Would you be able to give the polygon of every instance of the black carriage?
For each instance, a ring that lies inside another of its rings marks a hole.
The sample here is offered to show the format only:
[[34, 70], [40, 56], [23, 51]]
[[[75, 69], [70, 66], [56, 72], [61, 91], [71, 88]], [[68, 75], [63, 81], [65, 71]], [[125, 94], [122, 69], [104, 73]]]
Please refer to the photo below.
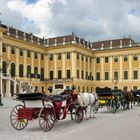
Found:
[[[10, 116], [10, 120], [12, 125], [15, 129], [20, 130], [24, 129], [27, 125], [29, 121], [38, 119], [39, 123], [41, 129], [47, 132], [48, 131], [51, 129], [56, 121], [56, 120], [60, 120], [65, 119], [69, 111], [71, 114], [71, 119], [77, 120], [75, 121], [79, 123], [83, 120], [83, 108], [76, 103], [75, 98], [71, 95], [73, 94], [66, 94], [62, 93], [61, 95], [53, 95], [47, 96], [40, 93], [28, 93], [26, 94], [18, 94], [18, 97], [15, 99], [23, 102], [23, 104], [16, 105], [12, 110]], [[26, 104], [30, 103], [32, 103], [30, 102], [34, 102], [34, 105], [32, 106]], [[37, 105], [35, 101], [40, 102], [41, 105]]]
[[121, 93], [120, 92], [116, 90], [112, 90], [112, 89], [107, 87], [103, 88], [101, 88], [97, 87], [96, 90], [97, 95], [98, 93], [99, 99], [99, 106], [102, 107], [106, 106], [108, 110], [112, 110], [113, 113], [115, 113], [120, 106], [121, 103], [120, 100]]
[[135, 103], [139, 104], [140, 102], [140, 89], [136, 89], [138, 90], [131, 90], [134, 96], [134, 105]]

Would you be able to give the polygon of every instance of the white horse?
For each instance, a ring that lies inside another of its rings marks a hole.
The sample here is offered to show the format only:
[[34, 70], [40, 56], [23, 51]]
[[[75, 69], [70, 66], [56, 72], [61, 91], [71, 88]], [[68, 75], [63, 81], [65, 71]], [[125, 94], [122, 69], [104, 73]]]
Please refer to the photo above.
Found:
[[92, 111], [93, 113], [93, 118], [95, 118], [94, 113], [97, 113], [99, 104], [98, 97], [99, 96], [95, 93], [88, 93], [84, 92], [86, 93], [78, 93], [78, 102], [80, 105], [80, 106], [84, 107], [85, 111], [86, 120], [87, 118], [88, 120], [87, 115], [87, 108], [90, 107], [90, 118], [92, 118]]

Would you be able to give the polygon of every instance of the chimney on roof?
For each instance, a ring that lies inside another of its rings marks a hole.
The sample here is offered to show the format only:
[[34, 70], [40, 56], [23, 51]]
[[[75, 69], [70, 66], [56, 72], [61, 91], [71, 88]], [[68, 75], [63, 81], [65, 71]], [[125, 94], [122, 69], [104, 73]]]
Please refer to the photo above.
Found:
[[122, 48], [122, 40], [120, 40], [120, 48]]
[[49, 39], [45, 40], [47, 41], [47, 47], [49, 47]]
[[66, 41], [65, 37], [63, 37], [63, 45], [65, 45], [65, 41]]
[[10, 36], [9, 27], [7, 27], [7, 35]]
[[132, 40], [130, 40], [129, 43], [129, 47], [132, 47]]
[[83, 40], [83, 43], [85, 49], [85, 40]]
[[104, 44], [101, 45], [101, 50], [105, 49], [104, 48]]
[[40, 45], [40, 40], [38, 36], [38, 40], [36, 41], [38, 41], [38, 45]]
[[31, 41], [33, 44], [33, 37], [32, 33], [30, 33], [31, 37]]
[[81, 40], [82, 39], [78, 38], [79, 45], [81, 45]]
[[54, 46], [57, 46], [57, 38], [55, 38], [55, 41]]
[[24, 32], [23, 36], [25, 41], [26, 41], [26, 33]]
[[18, 30], [16, 28], [16, 38], [18, 38]]
[[74, 34], [73, 37], [72, 44], [76, 44], [76, 38]]
[[91, 50], [93, 45], [91, 42], [90, 44]]
[[110, 41], [110, 49], [112, 49], [112, 41]]
[[45, 37], [43, 35], [43, 43], [45, 47]]

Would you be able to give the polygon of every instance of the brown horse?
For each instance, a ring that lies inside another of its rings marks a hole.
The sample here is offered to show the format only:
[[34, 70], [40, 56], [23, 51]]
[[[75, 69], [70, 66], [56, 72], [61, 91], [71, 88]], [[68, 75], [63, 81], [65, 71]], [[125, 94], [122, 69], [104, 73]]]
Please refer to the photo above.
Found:
[[131, 106], [131, 110], [133, 108], [132, 105], [132, 104], [134, 100], [134, 96], [131, 90], [129, 91], [124, 91], [125, 104], [127, 105], [126, 108], [126, 109], [130, 109], [129, 107], [129, 103]]

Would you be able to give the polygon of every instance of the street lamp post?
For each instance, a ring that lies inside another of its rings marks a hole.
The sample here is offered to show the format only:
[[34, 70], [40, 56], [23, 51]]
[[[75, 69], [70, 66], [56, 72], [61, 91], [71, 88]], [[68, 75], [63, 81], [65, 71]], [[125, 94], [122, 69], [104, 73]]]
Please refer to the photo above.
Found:
[[[1, 94], [2, 88], [2, 71], [3, 69], [1, 67], [1, 63], [0, 65], [0, 106], [3, 106], [2, 101], [2, 92]], [[0, 62], [1, 62], [1, 57], [3, 56], [0, 56]]]
[[[1, 25], [1, 21], [0, 19], [0, 23]], [[1, 16], [1, 11], [0, 14]]]
[[[3, 106], [2, 101], [2, 74], [3, 68], [1, 66], [2, 63], [1, 58], [3, 56], [0, 56], [0, 63], [1, 61], [0, 68], [0, 106]], [[6, 62], [6, 70], [9, 65], [10, 63], [10, 61], [7, 57]]]
[[[3, 106], [2, 101], [2, 95], [1, 90], [2, 92], [2, 73], [1, 62], [1, 58], [2, 56], [0, 54], [0, 106]], [[0, 27], [1, 25], [1, 19], [0, 21]], [[1, 16], [1, 11], [0, 14]]]

